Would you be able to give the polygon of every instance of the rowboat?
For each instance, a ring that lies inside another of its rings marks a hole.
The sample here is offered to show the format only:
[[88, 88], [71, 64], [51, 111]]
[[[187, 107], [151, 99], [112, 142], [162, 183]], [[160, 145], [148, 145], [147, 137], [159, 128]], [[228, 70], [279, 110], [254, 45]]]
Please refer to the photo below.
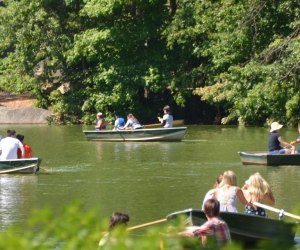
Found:
[[262, 152], [238, 152], [240, 156], [241, 160], [244, 165], [266, 165], [270, 166], [289, 165], [300, 165], [300, 154], [291, 154], [287, 155], [279, 154], [269, 154], [265, 151], [260, 151]]
[[[263, 240], [268, 240], [284, 242], [288, 244], [293, 244], [297, 227], [297, 222], [286, 222], [282, 220], [278, 220], [265, 217], [251, 215], [239, 213], [221, 212], [220, 216], [227, 224], [229, 228], [231, 235], [232, 239], [238, 241], [242, 242], [246, 244], [255, 244]], [[187, 221], [190, 226], [199, 226], [203, 224], [207, 220], [205, 215], [203, 211], [199, 209], [194, 209], [190, 208], [185, 210], [176, 212], [168, 215], [167, 219], [174, 219], [180, 216], [187, 216]]]
[[41, 160], [42, 159], [34, 157], [36, 158], [27, 158], [8, 160], [4, 160], [0, 161], [0, 174], [11, 173], [34, 173], [38, 171], [39, 170], [39, 166], [41, 162]]
[[83, 132], [88, 140], [95, 141], [111, 141], [117, 142], [122, 141], [122, 142], [126, 141], [130, 142], [131, 141], [135, 142], [140, 141], [140, 142], [151, 141], [181, 141], [185, 134], [187, 127], [174, 127], [172, 128], [152, 128], [146, 129], [120, 130], [105, 130], [99, 131], [91, 130], [93, 131], [84, 130]]

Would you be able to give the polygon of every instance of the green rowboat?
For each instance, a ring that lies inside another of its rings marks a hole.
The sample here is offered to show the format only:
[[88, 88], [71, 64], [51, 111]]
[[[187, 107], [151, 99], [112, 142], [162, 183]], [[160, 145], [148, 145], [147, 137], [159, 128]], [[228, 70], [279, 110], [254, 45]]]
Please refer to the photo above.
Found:
[[96, 141], [124, 142], [136, 142], [141, 141], [139, 142], [156, 141], [181, 141], [186, 133], [186, 127], [174, 127], [172, 128], [156, 128], [142, 129], [118, 130], [112, 131], [114, 130], [109, 130], [96, 131], [94, 130], [90, 131], [86, 130], [82, 132], [85, 134], [87, 140]]
[[[284, 243], [288, 244], [294, 244], [295, 233], [297, 228], [297, 222], [286, 222], [282, 220], [277, 220], [264, 217], [245, 214], [239, 213], [221, 212], [220, 216], [227, 224], [230, 230], [231, 236], [233, 240], [240, 241], [249, 245], [255, 244], [262, 240], [286, 242]], [[190, 208], [185, 210], [176, 212], [168, 215], [167, 219], [173, 219], [179, 216], [186, 216], [188, 222], [190, 226], [199, 226], [203, 224], [207, 220], [205, 215], [203, 211], [199, 209], [194, 209]]]
[[269, 153], [265, 151], [262, 151], [258, 152], [238, 152], [238, 153], [243, 164], [244, 165], [264, 165], [271, 166], [290, 165], [300, 165], [300, 154], [292, 154], [288, 155], [278, 154], [267, 154]]
[[41, 159], [39, 158], [22, 158], [24, 159], [5, 160], [0, 161], [0, 174], [13, 173], [34, 173], [38, 171], [39, 170], [39, 166], [41, 162]]

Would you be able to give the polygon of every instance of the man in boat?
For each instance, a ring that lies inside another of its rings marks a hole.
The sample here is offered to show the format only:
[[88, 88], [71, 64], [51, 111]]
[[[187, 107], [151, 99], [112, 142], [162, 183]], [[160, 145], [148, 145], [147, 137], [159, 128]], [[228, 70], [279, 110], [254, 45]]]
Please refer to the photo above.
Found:
[[21, 157], [24, 158], [24, 155], [25, 153], [23, 144], [17, 139], [15, 138], [16, 132], [15, 130], [8, 130], [7, 133], [7, 137], [1, 140], [0, 143], [0, 150], [1, 154], [0, 156], [0, 160], [5, 160], [16, 159], [18, 158], [17, 154], [17, 150], [20, 149], [21, 151]]
[[115, 121], [113, 130], [117, 130], [124, 129], [125, 123], [125, 121], [123, 117], [121, 117], [117, 114], [115, 114], [115, 119], [116, 119]]
[[290, 154], [295, 152], [295, 147], [289, 143], [285, 141], [279, 133], [279, 130], [284, 126], [276, 122], [272, 122], [270, 132], [268, 144], [268, 149], [269, 153], [274, 154]]
[[173, 116], [171, 114], [170, 110], [170, 106], [167, 105], [163, 108], [164, 114], [162, 118], [161, 117], [157, 117], [159, 121], [162, 125], [165, 128], [169, 128], [173, 127]]
[[179, 234], [190, 237], [197, 237], [201, 238], [203, 247], [207, 245], [207, 236], [213, 236], [214, 241], [219, 245], [223, 245], [231, 240], [230, 232], [227, 223], [221, 219], [220, 219], [219, 215], [220, 211], [220, 203], [215, 199], [208, 199], [204, 205], [204, 212], [207, 218], [207, 222], [200, 226], [195, 226], [187, 227], [185, 231]]

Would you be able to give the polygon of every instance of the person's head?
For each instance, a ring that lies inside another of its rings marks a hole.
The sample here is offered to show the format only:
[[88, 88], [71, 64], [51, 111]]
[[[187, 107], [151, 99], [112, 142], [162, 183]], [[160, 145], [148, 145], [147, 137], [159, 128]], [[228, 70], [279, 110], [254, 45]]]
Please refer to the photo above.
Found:
[[284, 125], [277, 123], [279, 122], [273, 122], [271, 125], [270, 133], [271, 131], [271, 133], [276, 132], [282, 128], [283, 126]]
[[18, 134], [17, 133], [16, 138], [21, 142], [23, 142], [24, 138], [24, 135]]
[[170, 111], [170, 107], [171, 106], [168, 105], [164, 106], [163, 110], [165, 113], [169, 113]]
[[96, 115], [98, 119], [103, 118], [103, 113], [102, 112], [98, 112], [97, 115]]
[[222, 181], [221, 185], [225, 185], [225, 184], [233, 186], [237, 186], [237, 178], [234, 172], [230, 170], [229, 171], [225, 171], [223, 174]]
[[221, 183], [223, 178], [223, 174], [221, 174], [217, 176], [216, 181], [214, 185], [214, 188], [217, 188], [220, 184]]
[[271, 190], [270, 186], [267, 182], [260, 174], [261, 173], [255, 172], [257, 173], [252, 174], [245, 182], [244, 188], [242, 189], [247, 189], [249, 192], [254, 201], [258, 201], [266, 194], [271, 192]]
[[16, 131], [14, 130], [7, 130], [7, 136], [10, 137], [15, 137]]
[[126, 226], [129, 221], [129, 215], [124, 213], [118, 212], [114, 212], [111, 216], [110, 221], [109, 228], [112, 229], [116, 226], [119, 225], [124, 225]]
[[214, 199], [208, 199], [204, 204], [204, 212], [206, 215], [206, 216], [211, 218], [214, 217], [218, 217], [220, 212], [220, 204], [218, 200]]
[[133, 119], [134, 117], [132, 113], [130, 113], [127, 115], [127, 119]]

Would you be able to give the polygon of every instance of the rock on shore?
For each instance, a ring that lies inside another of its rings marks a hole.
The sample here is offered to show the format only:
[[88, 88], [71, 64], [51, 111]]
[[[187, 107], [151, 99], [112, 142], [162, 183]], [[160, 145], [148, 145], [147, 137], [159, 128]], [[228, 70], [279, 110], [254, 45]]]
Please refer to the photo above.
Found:
[[51, 116], [53, 112], [43, 109], [34, 107], [35, 99], [29, 95], [25, 94], [20, 94], [18, 95], [0, 91], [0, 124], [47, 124], [47, 117]]
[[44, 109], [33, 107], [12, 108], [4, 107], [0, 107], [0, 124], [46, 124], [47, 122], [47, 117], [51, 116], [53, 114], [49, 111]]

